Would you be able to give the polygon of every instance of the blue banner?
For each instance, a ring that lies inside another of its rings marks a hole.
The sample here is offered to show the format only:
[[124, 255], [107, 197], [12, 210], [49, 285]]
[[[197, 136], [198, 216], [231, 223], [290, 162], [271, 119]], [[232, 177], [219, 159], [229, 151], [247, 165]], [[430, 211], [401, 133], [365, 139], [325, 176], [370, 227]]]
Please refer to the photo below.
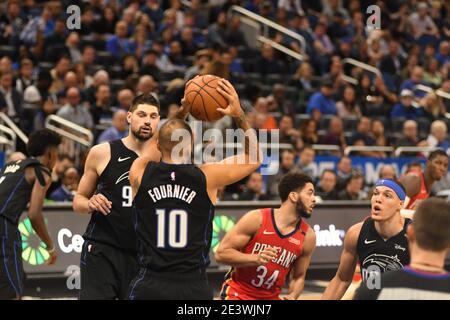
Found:
[[[422, 163], [424, 169], [426, 159], [409, 157], [393, 158], [379, 158], [365, 157], [353, 156], [355, 157], [350, 157], [352, 161], [352, 168], [359, 168], [363, 173], [365, 177], [365, 182], [368, 184], [373, 184], [378, 180], [381, 167], [385, 164], [389, 164], [394, 166], [398, 177], [405, 172], [408, 164], [412, 162], [417, 162]], [[322, 172], [327, 169], [337, 170], [337, 165], [341, 157], [331, 156], [316, 156], [314, 163], [314, 177], [319, 178]]]

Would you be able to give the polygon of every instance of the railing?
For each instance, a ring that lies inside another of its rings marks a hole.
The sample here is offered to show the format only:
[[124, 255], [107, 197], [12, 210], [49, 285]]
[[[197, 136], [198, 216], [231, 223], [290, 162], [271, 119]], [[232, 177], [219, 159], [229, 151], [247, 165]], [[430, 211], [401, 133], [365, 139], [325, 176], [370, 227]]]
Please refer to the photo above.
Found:
[[390, 152], [390, 153], [394, 152], [394, 148], [393, 147], [373, 146], [349, 146], [344, 149], [344, 155], [348, 156], [351, 152], [357, 151], [378, 152]]
[[395, 157], [399, 157], [402, 153], [409, 152], [429, 152], [433, 151], [437, 149], [436, 147], [408, 147], [404, 146], [406, 147], [399, 147], [395, 149], [394, 155]]
[[17, 127], [17, 126], [10, 117], [8, 117], [5, 113], [1, 113], [0, 111], [0, 118], [4, 123], [4, 124], [12, 130], [15, 134], [18, 137], [22, 140], [25, 145], [28, 143], [28, 137], [22, 132], [20, 128]]
[[[16, 139], [17, 139], [16, 135], [14, 131], [8, 127], [3, 125], [0, 125], [0, 131], [2, 134], [0, 137], [0, 145], [2, 145], [2, 151], [6, 153], [12, 152], [15, 151], [16, 145]], [[9, 136], [9, 138], [3, 135], [4, 134], [5, 134]]]
[[234, 5], [228, 10], [231, 12], [236, 12], [261, 24], [264, 30], [263, 34], [267, 39], [269, 27], [270, 28], [274, 29], [296, 40], [300, 43], [300, 47], [302, 51], [302, 55], [304, 55], [306, 47], [306, 42], [304, 38], [299, 34], [295, 32], [269, 20], [244, 8], [239, 6]]
[[270, 39], [263, 36], [258, 36], [258, 41], [262, 42], [262, 43], [271, 45], [273, 48], [286, 54], [300, 61], [303, 61], [305, 57], [297, 52], [282, 45], [281, 45], [274, 41]]
[[[65, 138], [61, 147], [60, 146], [60, 151], [64, 152], [75, 159], [75, 163], [78, 165], [80, 164], [83, 154], [84, 149], [90, 148], [93, 145], [94, 137], [91, 130], [85, 128], [63, 118], [55, 115], [49, 115], [45, 121], [45, 127], [57, 133]], [[68, 129], [64, 129], [64, 127]]]
[[312, 147], [314, 150], [319, 151], [336, 151], [340, 152], [341, 150], [340, 146], [336, 145], [327, 145], [317, 144], [313, 144]]
[[[352, 58], [346, 58], [342, 60], [342, 65], [349, 64], [350, 64], [375, 74], [375, 75], [380, 76], [382, 75], [380, 70], [375, 67], [357, 60]], [[342, 78], [343, 78], [343, 80], [353, 84], [353, 85], [357, 85], [358, 84], [358, 80], [350, 76], [348, 76], [344, 74]]]

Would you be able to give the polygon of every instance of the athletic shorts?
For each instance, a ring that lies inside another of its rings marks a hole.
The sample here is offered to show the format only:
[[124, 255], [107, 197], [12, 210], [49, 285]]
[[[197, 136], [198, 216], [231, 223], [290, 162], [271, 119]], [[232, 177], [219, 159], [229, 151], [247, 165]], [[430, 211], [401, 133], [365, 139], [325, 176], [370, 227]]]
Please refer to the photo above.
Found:
[[85, 240], [82, 250], [80, 264], [81, 287], [79, 297], [80, 300], [102, 300], [125, 299], [131, 280], [138, 274], [137, 253], [116, 248], [108, 245], [95, 242], [89, 240]]
[[25, 274], [23, 269], [22, 256], [22, 243], [19, 232], [16, 226], [12, 224], [7, 220], [0, 217], [0, 296], [0, 300], [11, 299], [22, 297], [25, 278]]
[[252, 292], [243, 289], [239, 284], [235, 282], [231, 279], [229, 279], [224, 282], [220, 294], [220, 300], [280, 300], [279, 294], [275, 293], [272, 295], [263, 295], [259, 292], [257, 288], [253, 289]]
[[172, 275], [151, 272], [145, 268], [141, 268], [139, 273], [131, 283], [128, 298], [131, 300], [213, 300], [213, 292], [208, 283], [206, 275], [199, 277], [198, 273], [194, 275], [178, 274], [170, 274]]

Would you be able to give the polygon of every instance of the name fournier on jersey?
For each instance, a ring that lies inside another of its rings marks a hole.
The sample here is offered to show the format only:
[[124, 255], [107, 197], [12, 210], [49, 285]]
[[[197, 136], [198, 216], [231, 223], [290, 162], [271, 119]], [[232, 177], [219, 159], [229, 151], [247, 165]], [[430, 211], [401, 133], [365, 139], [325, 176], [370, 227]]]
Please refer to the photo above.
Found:
[[279, 254], [278, 255], [277, 257], [271, 260], [272, 262], [281, 266], [285, 268], [290, 268], [291, 264], [297, 259], [296, 255], [290, 251], [280, 247], [275, 246], [271, 246], [267, 244], [256, 242], [253, 248], [252, 253], [253, 254], [258, 254], [262, 251], [268, 247], [271, 247], [277, 250]]
[[162, 199], [169, 198], [177, 198], [190, 204], [197, 194], [196, 192], [187, 187], [176, 184], [172, 185], [173, 184], [165, 184], [167, 185], [162, 185], [153, 188], [147, 191], [154, 203]]

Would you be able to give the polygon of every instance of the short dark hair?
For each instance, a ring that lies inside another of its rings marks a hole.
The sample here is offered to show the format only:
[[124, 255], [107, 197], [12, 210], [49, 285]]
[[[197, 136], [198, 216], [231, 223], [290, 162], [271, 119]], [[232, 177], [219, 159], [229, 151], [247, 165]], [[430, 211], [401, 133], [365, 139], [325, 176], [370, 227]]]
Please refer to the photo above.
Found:
[[278, 191], [282, 202], [286, 201], [288, 197], [289, 193], [295, 191], [299, 189], [303, 189], [307, 183], [313, 184], [313, 181], [311, 177], [303, 173], [297, 171], [293, 171], [288, 173], [282, 177], [278, 187]]
[[321, 180], [324, 177], [325, 173], [329, 173], [333, 174], [337, 179], [337, 175], [335, 171], [331, 169], [327, 169], [323, 170], [323, 171], [320, 177]]
[[35, 132], [30, 135], [29, 140], [27, 144], [27, 149], [28, 155], [32, 157], [36, 157], [41, 156], [46, 153], [49, 148], [54, 147], [58, 147], [61, 142], [61, 137], [56, 133], [48, 129], [43, 129]]
[[412, 224], [415, 236], [418, 246], [425, 250], [436, 251], [441, 251], [446, 249], [450, 244], [450, 203], [443, 199], [431, 197], [427, 199], [420, 203], [420, 204], [414, 215], [414, 218]]
[[447, 153], [443, 150], [442, 149], [438, 149], [433, 151], [429, 154], [428, 159], [430, 161], [434, 160], [436, 157], [440, 156], [444, 156], [448, 158], [448, 157]]
[[169, 152], [180, 142], [178, 141], [172, 141], [172, 135], [173, 131], [177, 129], [184, 129], [188, 131], [192, 140], [192, 130], [190, 126], [186, 121], [180, 119], [174, 118], [176, 119], [171, 119], [165, 122], [161, 127], [159, 131], [158, 141], [162, 152], [164, 151]]
[[160, 111], [160, 105], [159, 101], [154, 94], [150, 93], [145, 93], [138, 95], [134, 98], [130, 107], [129, 110], [131, 112], [135, 111], [138, 105], [143, 104], [148, 104], [157, 107], [159, 113]]

